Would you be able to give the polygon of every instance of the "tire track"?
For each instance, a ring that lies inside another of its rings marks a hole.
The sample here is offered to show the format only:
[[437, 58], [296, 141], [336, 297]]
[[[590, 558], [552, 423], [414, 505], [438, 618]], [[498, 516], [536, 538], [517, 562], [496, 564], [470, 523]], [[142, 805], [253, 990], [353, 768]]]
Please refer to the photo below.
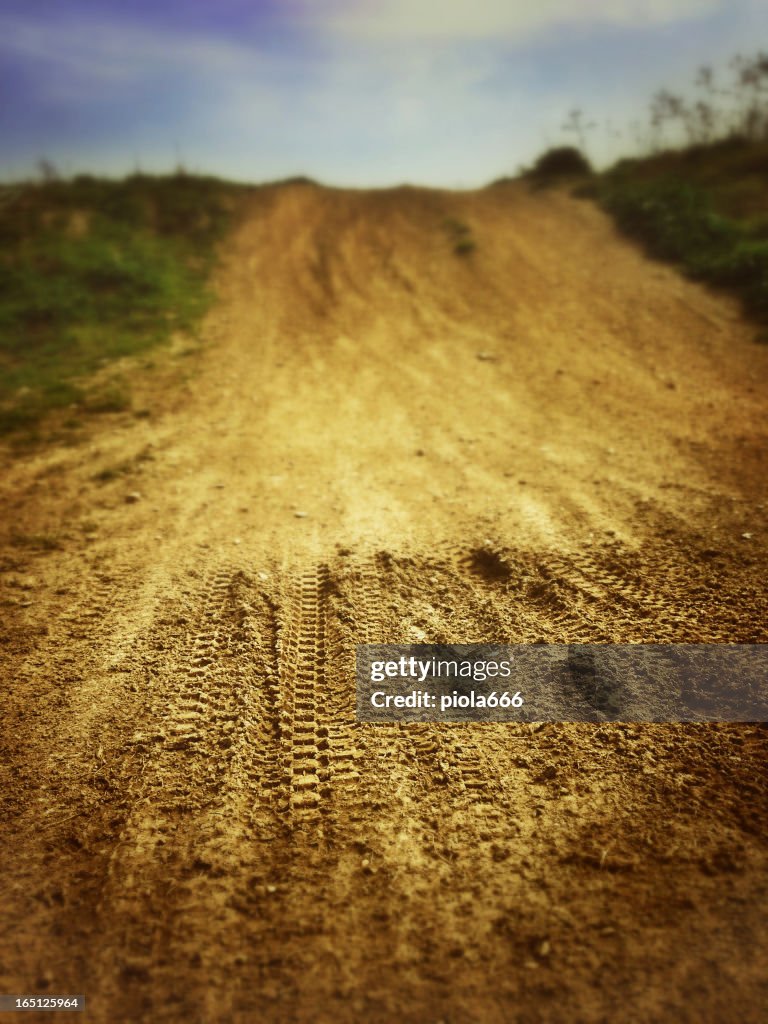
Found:
[[[462, 727], [446, 723], [395, 723], [388, 727], [397, 731], [400, 741], [407, 746], [407, 752], [415, 754], [422, 784], [431, 790], [434, 786], [445, 787], [456, 796], [482, 802], [492, 799], [495, 775], [482, 743], [476, 739], [476, 725]], [[433, 575], [434, 570], [443, 567], [443, 563], [422, 565], [416, 568], [414, 580], [410, 578], [414, 570], [410, 565], [399, 566], [396, 560], [390, 556], [380, 561], [380, 572], [387, 575], [387, 592], [397, 592], [406, 606]], [[480, 595], [476, 585], [463, 574], [461, 560], [465, 553], [455, 552], [453, 571], [448, 575], [455, 577], [453, 583], [460, 583], [462, 598], [470, 596], [470, 606], [477, 603], [487, 615], [488, 605], [484, 595]], [[506, 635], [496, 609], [492, 607], [494, 621], [489, 636], [500, 638]], [[384, 728], [383, 724], [376, 724], [376, 731]]]
[[289, 613], [279, 641], [280, 704], [279, 711], [282, 775], [287, 792], [287, 814], [290, 827], [311, 830], [319, 827], [328, 793], [331, 740], [328, 726], [318, 722], [318, 703], [322, 701], [326, 672], [326, 588], [330, 573], [325, 565], [301, 572], [294, 580], [288, 600]]
[[632, 628], [637, 619], [658, 618], [665, 606], [657, 592], [655, 597], [640, 579], [633, 578], [633, 573], [629, 566], [621, 574], [601, 563], [599, 557], [584, 553], [571, 555], [567, 559], [559, 555], [547, 553], [539, 559], [540, 568], [550, 579], [554, 578], [574, 596], [584, 617], [594, 624], [607, 620], [614, 622], [609, 640], [619, 631], [626, 635], [627, 627]]
[[[241, 571], [226, 565], [210, 571], [204, 582], [196, 621], [181, 659], [162, 664], [155, 678], [154, 729], [135, 732], [130, 744], [145, 757], [144, 771], [129, 783], [131, 809], [110, 855], [97, 914], [110, 941], [95, 956], [96, 989], [115, 1007], [141, 998], [142, 984], [151, 972], [162, 975], [169, 954], [183, 959], [192, 937], [204, 926], [223, 969], [235, 954], [248, 887], [271, 872], [271, 858], [253, 856], [281, 834], [282, 823], [274, 803], [273, 768], [279, 749], [276, 709], [273, 606]], [[153, 923], [150, 928], [138, 927], [141, 920]]]
[[[603, 597], [603, 591], [587, 583], [586, 577], [578, 577], [585, 584], [581, 587], [576, 585], [570, 561], [555, 555], [511, 552], [488, 541], [468, 551], [457, 548], [454, 552], [454, 561], [474, 593], [479, 596], [478, 581], [484, 582], [486, 595], [482, 602], [495, 607], [499, 595], [503, 595], [503, 609], [496, 612], [502, 635], [509, 637], [513, 631], [519, 634], [505, 642], [530, 642], [543, 637], [554, 642], [610, 642], [614, 632], [607, 624], [617, 619], [615, 605]], [[515, 620], [518, 628], [510, 630], [511, 620]]]
[[116, 568], [108, 572], [95, 572], [82, 582], [80, 592], [76, 598], [68, 602], [66, 611], [62, 612], [58, 620], [70, 641], [85, 640], [90, 641], [107, 633], [113, 620], [122, 610], [131, 591], [129, 570]]

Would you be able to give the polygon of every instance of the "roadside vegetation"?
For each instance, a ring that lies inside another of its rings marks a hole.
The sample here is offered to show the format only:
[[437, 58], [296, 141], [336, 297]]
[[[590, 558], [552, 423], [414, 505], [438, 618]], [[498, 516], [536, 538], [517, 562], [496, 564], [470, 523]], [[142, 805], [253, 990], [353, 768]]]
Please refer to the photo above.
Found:
[[580, 177], [573, 194], [597, 200], [613, 217], [623, 232], [639, 241], [650, 255], [675, 263], [690, 277], [737, 294], [746, 311], [760, 326], [759, 340], [768, 341], [768, 54], [760, 53], [753, 57], [736, 56], [721, 73], [708, 66], [700, 68], [689, 97], [661, 90], [651, 100], [647, 127], [634, 126], [643, 155], [622, 160], [601, 174], [591, 174], [587, 159], [581, 155], [589, 132], [597, 127], [578, 110], [572, 110], [562, 130], [574, 133], [581, 148], [564, 147], [546, 152], [526, 174], [534, 187]]
[[734, 139], [645, 160], [624, 162], [599, 179], [595, 191], [598, 200], [625, 233], [641, 241], [649, 255], [676, 263], [692, 278], [729, 290], [739, 296], [745, 311], [761, 325], [760, 340], [768, 340], [768, 143]]
[[542, 154], [525, 174], [534, 187], [543, 187], [570, 178], [580, 179], [592, 175], [592, 169], [590, 163], [580, 150], [573, 146], [554, 147]]
[[454, 253], [459, 256], [466, 257], [472, 254], [475, 250], [477, 246], [471, 232], [471, 228], [466, 224], [453, 217], [447, 217], [443, 222], [443, 227], [446, 232]]
[[215, 258], [216, 246], [242, 187], [179, 172], [162, 178], [137, 173], [119, 182], [84, 175], [61, 181], [51, 166], [42, 163], [42, 180], [0, 188], [0, 434], [16, 433], [32, 439], [46, 415], [55, 409], [68, 408], [71, 425], [87, 414], [119, 411], [130, 407], [130, 384], [94, 385], [93, 373], [116, 358], [139, 354], [179, 333], [192, 333], [211, 299], [206, 284]]

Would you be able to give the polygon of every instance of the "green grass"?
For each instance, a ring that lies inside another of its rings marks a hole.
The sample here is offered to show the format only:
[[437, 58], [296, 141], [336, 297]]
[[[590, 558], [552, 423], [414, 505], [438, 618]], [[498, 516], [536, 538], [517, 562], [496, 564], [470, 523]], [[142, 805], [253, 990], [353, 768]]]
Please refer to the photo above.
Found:
[[452, 244], [454, 254], [461, 256], [468, 256], [478, 247], [471, 235], [471, 228], [466, 224], [453, 217], [447, 217], [443, 220], [442, 227], [446, 232]]
[[135, 355], [166, 340], [176, 331], [193, 331], [211, 300], [206, 284], [215, 257], [216, 243], [222, 234], [239, 187], [211, 179], [179, 174], [162, 179], [138, 174], [117, 182], [81, 176], [70, 181], [17, 185], [0, 192], [0, 433], [35, 430], [50, 410], [74, 405], [82, 413], [119, 411], [131, 407], [129, 390], [119, 387], [93, 393], [88, 376], [114, 358]]
[[476, 242], [470, 238], [464, 238], [458, 240], [454, 245], [454, 252], [458, 255], [465, 256], [470, 254], [476, 250]]
[[579, 193], [596, 198], [626, 234], [640, 241], [650, 255], [676, 264], [690, 277], [737, 295], [746, 313], [764, 328], [768, 328], [768, 175], [768, 145], [732, 140], [637, 160], [623, 161]]

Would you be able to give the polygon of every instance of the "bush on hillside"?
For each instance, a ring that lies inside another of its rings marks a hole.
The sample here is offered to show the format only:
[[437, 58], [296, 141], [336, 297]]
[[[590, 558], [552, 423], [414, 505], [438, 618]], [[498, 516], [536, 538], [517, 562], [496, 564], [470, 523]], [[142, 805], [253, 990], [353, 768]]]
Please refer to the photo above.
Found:
[[541, 155], [528, 173], [528, 177], [535, 179], [550, 179], [591, 175], [592, 171], [590, 163], [580, 150], [571, 146], [563, 146], [550, 149]]

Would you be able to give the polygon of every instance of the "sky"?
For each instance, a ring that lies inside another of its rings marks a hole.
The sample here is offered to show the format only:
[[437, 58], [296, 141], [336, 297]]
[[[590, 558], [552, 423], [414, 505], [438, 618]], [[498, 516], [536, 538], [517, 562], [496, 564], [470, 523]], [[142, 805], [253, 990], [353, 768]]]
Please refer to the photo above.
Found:
[[638, 124], [647, 124], [649, 99], [660, 88], [687, 89], [703, 62], [724, 68], [735, 53], [754, 55], [768, 39], [768, 3], [761, 0], [0, 0], [0, 179], [11, 180], [34, 173], [43, 157], [65, 174], [84, 172], [120, 175], [134, 171], [167, 172], [180, 164], [190, 171], [255, 182], [303, 174], [329, 184], [367, 187], [405, 182], [468, 189], [516, 172], [547, 147], [576, 141], [563, 127], [570, 109], [581, 108], [589, 124], [585, 148], [598, 166], [638, 150]]

